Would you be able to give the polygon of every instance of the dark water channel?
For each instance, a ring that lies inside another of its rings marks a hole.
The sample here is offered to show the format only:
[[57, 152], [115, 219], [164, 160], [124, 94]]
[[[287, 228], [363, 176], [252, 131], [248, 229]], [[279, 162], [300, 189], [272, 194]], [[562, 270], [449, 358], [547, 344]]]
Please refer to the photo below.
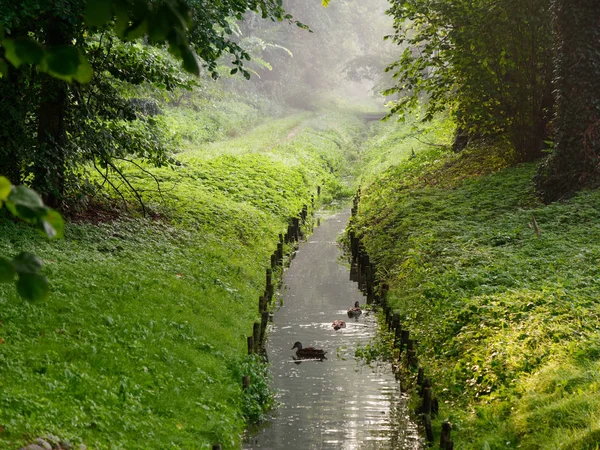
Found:
[[[423, 445], [415, 426], [409, 419], [405, 398], [387, 362], [371, 368], [354, 358], [355, 350], [358, 344], [367, 345], [376, 334], [376, 319], [373, 314], [365, 312], [357, 319], [348, 318], [346, 312], [357, 300], [363, 305], [365, 301], [356, 284], [349, 280], [349, 270], [341, 261], [342, 253], [335, 241], [343, 231], [349, 218], [349, 211], [344, 211], [323, 222], [299, 249], [297, 256], [284, 276], [281, 307], [276, 311], [266, 347], [280, 406], [272, 413], [266, 426], [248, 440], [245, 449], [301, 450], [324, 449], [422, 449]], [[313, 346], [327, 351], [326, 360], [294, 361], [295, 353], [291, 349], [295, 341], [300, 341], [304, 347]], [[335, 319], [345, 320], [348, 327], [335, 331], [331, 325]]]

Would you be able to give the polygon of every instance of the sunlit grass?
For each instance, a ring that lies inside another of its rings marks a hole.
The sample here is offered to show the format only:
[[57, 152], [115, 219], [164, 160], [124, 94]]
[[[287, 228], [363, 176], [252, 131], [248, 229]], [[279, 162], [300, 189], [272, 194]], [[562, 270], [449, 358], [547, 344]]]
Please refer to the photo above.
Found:
[[[537, 165], [532, 164], [510, 167], [500, 148], [481, 146], [457, 155], [441, 147], [423, 146], [401, 163], [383, 158], [366, 159], [373, 183], [363, 187], [358, 219], [353, 225], [363, 238], [369, 254], [391, 286], [389, 297], [403, 324], [418, 339], [421, 362], [434, 381], [434, 390], [442, 403], [440, 419], [450, 418], [454, 425], [454, 439], [459, 448], [597, 449], [599, 409], [597, 376], [600, 308], [596, 300], [600, 295], [600, 225], [600, 191], [584, 192], [569, 201], [544, 206], [535, 198], [531, 180]], [[406, 155], [407, 136], [398, 142], [390, 141], [388, 155]], [[377, 140], [371, 140], [374, 149], [365, 151], [381, 156]], [[541, 229], [541, 236], [535, 234], [532, 215]]]
[[[175, 155], [181, 164], [159, 169], [145, 167], [153, 176], [131, 165], [122, 165], [155, 219], [126, 216], [108, 223], [67, 225], [64, 240], [47, 242], [26, 227], [6, 221], [0, 222], [0, 253], [12, 255], [19, 250], [32, 250], [45, 261], [45, 272], [53, 286], [49, 301], [30, 305], [17, 297], [12, 286], [0, 284], [0, 448], [15, 449], [48, 432], [95, 449], [176, 449], [209, 448], [217, 442], [227, 449], [238, 448], [246, 418], [258, 419], [272, 401], [261, 365], [246, 356], [246, 340], [258, 315], [258, 298], [264, 291], [265, 273], [280, 232], [285, 232], [290, 217], [295, 215], [315, 197], [316, 206], [351, 193], [339, 178], [349, 172], [348, 160], [356, 156], [355, 142], [362, 125], [350, 116], [320, 119], [302, 115], [265, 124], [253, 132], [243, 131], [243, 137], [197, 147]], [[241, 376], [250, 374], [254, 384], [243, 394]], [[315, 194], [318, 186], [323, 186], [320, 198]], [[125, 192], [132, 205], [133, 194]]]

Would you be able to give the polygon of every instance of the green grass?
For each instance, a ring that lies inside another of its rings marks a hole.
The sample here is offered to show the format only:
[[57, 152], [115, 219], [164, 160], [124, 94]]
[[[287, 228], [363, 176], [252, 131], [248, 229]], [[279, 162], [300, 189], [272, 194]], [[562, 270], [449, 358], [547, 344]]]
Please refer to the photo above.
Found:
[[[18, 298], [12, 285], [0, 285], [0, 448], [15, 449], [48, 432], [95, 449], [202, 449], [218, 442], [225, 448], [238, 448], [247, 418], [258, 418], [272, 401], [261, 364], [246, 357], [246, 340], [258, 315], [257, 301], [264, 289], [265, 270], [279, 233], [285, 231], [289, 217], [295, 216], [316, 192], [317, 185], [325, 186], [316, 205], [341, 198], [352, 190], [339, 179], [350, 171], [362, 125], [351, 116], [324, 115], [298, 116], [270, 122], [238, 138], [211, 143], [177, 154], [180, 165], [158, 169], [145, 168], [156, 178], [131, 166], [121, 166], [141, 193], [156, 220], [126, 216], [103, 223], [68, 223], [63, 241], [46, 241], [25, 226], [6, 220], [0, 220], [0, 254], [13, 255], [22, 250], [35, 251], [45, 262], [45, 273], [53, 285], [49, 301], [31, 304]], [[251, 374], [254, 383], [245, 394], [242, 390], [242, 375]], [[161, 193], [157, 192], [155, 178], [161, 182]]]
[[[420, 361], [434, 381], [434, 389], [442, 404], [440, 419], [450, 418], [454, 425], [455, 449], [505, 449], [598, 449], [600, 406], [598, 399], [599, 329], [600, 263], [600, 191], [584, 192], [569, 201], [545, 206], [537, 201], [530, 181], [537, 168], [535, 164], [508, 167], [500, 149], [483, 146], [456, 155], [440, 147], [420, 147], [413, 158], [370, 166], [371, 184], [363, 188], [358, 220], [351, 225], [360, 233], [372, 260], [377, 264], [381, 276], [391, 284], [390, 302], [419, 342]], [[390, 143], [389, 155], [397, 154], [407, 143]], [[533, 214], [542, 232], [539, 238], [530, 226]], [[364, 153], [381, 155], [381, 150], [370, 146]]]

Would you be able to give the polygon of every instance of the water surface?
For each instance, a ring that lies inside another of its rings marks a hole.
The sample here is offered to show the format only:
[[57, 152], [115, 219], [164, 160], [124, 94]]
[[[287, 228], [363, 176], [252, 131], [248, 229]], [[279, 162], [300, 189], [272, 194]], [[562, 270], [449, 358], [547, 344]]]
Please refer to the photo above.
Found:
[[[344, 231], [350, 212], [344, 211], [323, 222], [306, 243], [302, 244], [293, 263], [284, 275], [281, 307], [276, 311], [266, 346], [267, 353], [274, 379], [273, 384], [278, 393], [279, 406], [271, 415], [268, 422], [262, 430], [248, 439], [245, 449], [309, 450], [316, 449], [363, 450], [378, 449], [423, 449], [416, 427], [409, 419], [405, 398], [388, 363], [370, 367], [355, 359], [354, 355], [357, 345], [370, 343], [376, 332], [376, 318], [370, 313], [365, 312], [357, 319], [348, 318], [346, 312], [357, 300], [364, 306], [365, 299], [353, 282], [349, 281], [349, 269], [342, 261], [342, 253], [336, 242], [338, 235]], [[291, 348], [296, 341], [301, 341], [304, 347], [312, 346], [328, 351], [325, 361], [297, 361]], [[330, 324], [337, 319], [345, 320], [348, 327], [335, 331]]]

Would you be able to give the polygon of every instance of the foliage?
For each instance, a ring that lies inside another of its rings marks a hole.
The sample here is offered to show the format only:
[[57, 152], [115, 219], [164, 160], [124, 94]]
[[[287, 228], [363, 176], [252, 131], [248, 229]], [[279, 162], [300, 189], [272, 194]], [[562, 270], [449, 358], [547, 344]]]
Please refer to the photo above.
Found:
[[260, 355], [249, 355], [242, 360], [233, 370], [236, 378], [241, 379], [245, 376], [249, 377], [249, 386], [244, 390], [242, 398], [242, 413], [247, 422], [252, 423], [259, 423], [263, 421], [266, 413], [276, 405], [275, 392], [272, 390], [271, 383], [272, 378], [266, 358]]
[[[165, 0], [157, 2], [140, 2], [128, 0], [79, 0], [55, 2], [31, 2], [27, 0], [6, 7], [0, 20], [0, 38], [4, 59], [0, 59], [0, 90], [11, 108], [0, 115], [2, 121], [16, 126], [19, 132], [2, 151], [6, 159], [0, 163], [0, 173], [11, 176], [18, 182], [26, 180], [54, 207], [62, 206], [69, 190], [81, 192], [81, 165], [90, 162], [117, 172], [113, 158], [144, 156], [158, 166], [166, 162], [166, 149], [162, 142], [142, 139], [141, 134], [129, 133], [131, 129], [157, 136], [154, 120], [136, 115], [130, 105], [126, 105], [115, 86], [117, 81], [136, 84], [151, 83], [166, 89], [189, 88], [195, 83], [174, 67], [174, 60], [153, 48], [167, 43], [170, 53], [182, 60], [185, 71], [200, 75], [199, 57], [214, 77], [218, 76], [217, 61], [225, 52], [233, 56], [232, 64], [248, 78], [249, 74], [243, 65], [250, 55], [230, 36], [233, 32], [229, 20], [234, 17], [240, 20], [246, 11], [259, 11], [263, 19], [293, 21], [276, 0], [228, 0], [207, 6], [201, 1]], [[144, 45], [127, 43], [140, 37], [144, 37]], [[123, 121], [140, 120], [137, 126], [126, 125]], [[38, 70], [49, 74], [37, 77]]]
[[[20, 303], [12, 289], [0, 284], [0, 373], [0, 428], [0, 448], [17, 449], [33, 437], [49, 432], [96, 449], [201, 448], [220, 442], [225, 449], [238, 448], [246, 419], [259, 419], [273, 398], [263, 375], [267, 369], [258, 358], [246, 357], [246, 339], [258, 317], [257, 300], [264, 290], [264, 273], [280, 233], [286, 229], [289, 217], [298, 213], [316, 191], [316, 184], [325, 181], [331, 183], [348, 169], [344, 153], [355, 154], [354, 141], [361, 132], [360, 121], [350, 117], [301, 115], [263, 124], [239, 138], [210, 143], [177, 154], [180, 164], [159, 168], [128, 165], [128, 174], [152, 210], [154, 219], [131, 217], [114, 209], [115, 197], [105, 200], [98, 194], [92, 207], [66, 225], [63, 241], [48, 241], [10, 221], [0, 221], [0, 253], [8, 253], [14, 247], [39, 254], [53, 283], [53, 294], [45, 303]], [[165, 197], [163, 201], [150, 174], [162, 179]], [[251, 389], [242, 391], [242, 375], [251, 375]], [[323, 189], [321, 198], [330, 195]]]
[[[535, 197], [531, 180], [537, 166], [530, 164], [507, 168], [509, 161], [502, 160], [503, 151], [485, 147], [457, 155], [438, 147], [421, 148], [396, 166], [372, 174], [372, 184], [363, 187], [358, 219], [352, 224], [382, 276], [390, 285], [389, 301], [406, 329], [419, 340], [419, 360], [432, 380], [442, 408], [439, 418], [453, 422], [453, 441], [464, 449], [509, 448], [539, 449], [557, 446], [581, 450], [595, 447], [600, 406], [593, 393], [597, 391], [595, 372], [598, 360], [597, 297], [598, 262], [600, 253], [598, 230], [598, 192], [585, 192], [564, 203], [542, 206]], [[539, 238], [530, 226], [533, 214], [541, 230]], [[498, 156], [490, 161], [487, 156], [493, 151]]]
[[490, 135], [508, 139], [514, 148], [516, 161], [528, 161], [540, 156], [548, 132], [546, 125], [550, 119], [551, 97], [551, 40], [549, 0], [538, 0], [523, 2], [515, 0], [436, 1], [394, 0], [388, 14], [394, 17], [396, 34], [388, 37], [402, 47], [402, 57], [386, 69], [394, 74], [396, 84], [387, 90], [387, 94], [397, 93], [401, 95], [392, 108], [391, 114], [407, 112], [422, 102], [427, 103], [424, 118], [429, 121], [438, 112], [450, 108], [459, 128], [473, 136]]
[[[49, 208], [45, 207], [39, 195], [34, 191], [23, 186], [12, 186], [8, 179], [0, 176], [0, 209], [4, 206], [14, 216], [34, 225], [36, 229], [51, 239], [62, 237], [64, 224], [60, 214]], [[28, 300], [40, 300], [46, 298], [49, 293], [49, 285], [47, 280], [40, 272], [43, 262], [35, 255], [28, 252], [22, 252], [11, 260], [0, 257], [0, 283], [11, 283], [18, 274], [18, 279], [16, 283], [17, 291], [20, 296]]]

